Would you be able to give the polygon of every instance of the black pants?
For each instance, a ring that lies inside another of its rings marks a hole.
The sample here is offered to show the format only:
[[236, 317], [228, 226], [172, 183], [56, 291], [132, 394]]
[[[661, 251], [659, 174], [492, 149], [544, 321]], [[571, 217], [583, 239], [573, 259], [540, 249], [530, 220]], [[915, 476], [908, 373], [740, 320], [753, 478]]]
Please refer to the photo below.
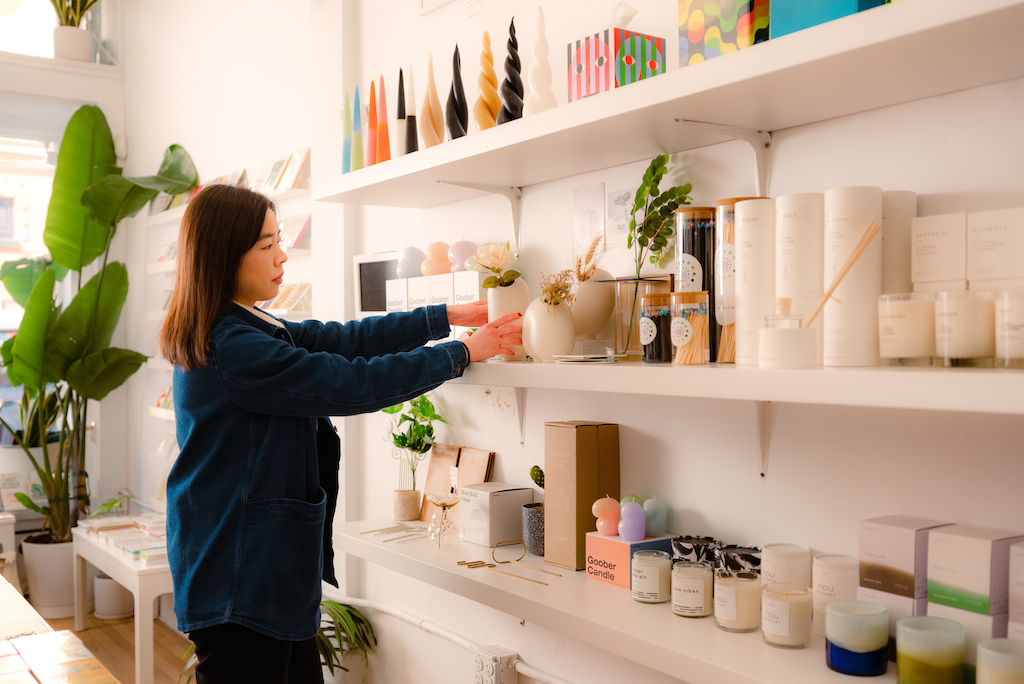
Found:
[[198, 663], [196, 670], [196, 684], [323, 684], [323, 677], [315, 637], [305, 641], [292, 642], [275, 639], [238, 625], [224, 624], [189, 632], [189, 638], [194, 642]]

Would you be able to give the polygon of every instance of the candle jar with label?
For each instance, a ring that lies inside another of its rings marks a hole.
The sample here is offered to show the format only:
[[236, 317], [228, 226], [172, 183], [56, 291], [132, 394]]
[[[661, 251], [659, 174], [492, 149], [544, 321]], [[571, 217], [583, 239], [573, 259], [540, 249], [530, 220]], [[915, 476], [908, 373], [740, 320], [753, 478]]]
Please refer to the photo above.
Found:
[[639, 321], [639, 337], [642, 348], [642, 362], [647, 363], [670, 363], [673, 357], [672, 314], [672, 294], [646, 294], [641, 296], [641, 317]]
[[712, 615], [714, 611], [713, 598], [713, 572], [710, 564], [703, 562], [694, 562], [684, 561], [675, 563], [672, 569], [672, 609], [675, 614], [686, 617], [703, 617]]
[[646, 603], [662, 603], [671, 600], [671, 558], [667, 552], [655, 550], [645, 550], [634, 552], [631, 562], [631, 590], [634, 600]]
[[931, 616], [918, 616], [900, 619], [897, 623], [897, 684], [962, 684], [964, 677], [965, 641], [965, 629], [960, 623], [949, 619]]
[[859, 559], [842, 555], [819, 555], [814, 557], [812, 565], [813, 599], [813, 632], [820, 636], [825, 636], [825, 606], [834, 601], [848, 601], [855, 600], [860, 580], [859, 573]]
[[888, 662], [887, 652], [888, 642], [888, 613], [886, 608], [879, 603], [864, 601], [836, 601], [827, 605], [825, 612], [826, 661], [829, 668], [841, 673], [858, 676], [879, 676], [886, 674]]
[[672, 363], [680, 365], [705, 364], [709, 362], [713, 353], [709, 346], [709, 313], [708, 292], [678, 292], [671, 295], [671, 308], [672, 314], [671, 325]]
[[934, 364], [935, 350], [935, 293], [927, 292], [900, 294], [884, 294], [879, 297], [879, 340], [881, 364], [893, 366], [930, 366]]
[[996, 366], [1000, 368], [1024, 368], [1024, 292], [1018, 291], [1000, 291], [997, 296], [995, 306], [996, 344]]
[[715, 619], [717, 628], [729, 632], [753, 632], [759, 629], [761, 621], [761, 579], [759, 574], [751, 572], [718, 571], [715, 576], [714, 590]]
[[977, 684], [1018, 684], [1024, 681], [1024, 641], [1020, 641], [1003, 638], [996, 638], [979, 641], [977, 649], [977, 663], [976, 680]]
[[935, 306], [935, 330], [937, 363], [947, 367], [993, 367], [995, 358], [995, 292], [984, 290], [937, 292]]
[[810, 587], [812, 583], [811, 568], [811, 552], [808, 547], [791, 544], [776, 543], [763, 545], [761, 556], [761, 567], [760, 572], [766, 583], [793, 583]]
[[773, 583], [763, 585], [761, 600], [761, 626], [764, 642], [771, 646], [782, 648], [804, 648], [810, 643], [812, 613], [812, 592], [809, 586], [792, 583]]

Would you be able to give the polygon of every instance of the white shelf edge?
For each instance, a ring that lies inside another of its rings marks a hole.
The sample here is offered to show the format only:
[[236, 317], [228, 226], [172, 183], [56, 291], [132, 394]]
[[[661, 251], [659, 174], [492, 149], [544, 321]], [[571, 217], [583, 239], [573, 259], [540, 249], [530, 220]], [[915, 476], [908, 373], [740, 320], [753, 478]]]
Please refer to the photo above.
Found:
[[153, 406], [148, 407], [149, 415], [153, 417], [165, 420], [174, 421], [175, 419], [174, 411], [171, 409], [166, 409]]
[[295, 188], [284, 190], [274, 190], [264, 194], [276, 203], [289, 201], [295, 199], [311, 196], [311, 190], [308, 186], [304, 188]]
[[169, 260], [167, 261], [161, 261], [149, 264], [147, 267], [147, 274], [172, 273], [176, 270], [176, 260]]
[[161, 356], [157, 355], [156, 356], [150, 357], [147, 362], [147, 366], [152, 370], [169, 371], [173, 371], [173, 366]]

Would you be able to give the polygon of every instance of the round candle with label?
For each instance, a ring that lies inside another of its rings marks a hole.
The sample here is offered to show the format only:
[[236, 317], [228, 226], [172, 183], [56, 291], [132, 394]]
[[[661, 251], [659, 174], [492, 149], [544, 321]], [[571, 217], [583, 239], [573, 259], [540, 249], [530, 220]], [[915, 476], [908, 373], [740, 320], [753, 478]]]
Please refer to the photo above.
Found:
[[769, 583], [762, 588], [761, 607], [761, 626], [764, 642], [769, 645], [782, 648], [804, 648], [810, 643], [812, 615], [812, 590], [803, 584], [787, 583]]
[[654, 550], [635, 551], [631, 560], [631, 590], [634, 600], [647, 603], [660, 603], [669, 601], [671, 597], [671, 558], [667, 552]]
[[1003, 291], [998, 293], [995, 306], [996, 344], [996, 366], [1003, 368], [1024, 368], [1024, 292], [1014, 291]]
[[995, 292], [986, 290], [938, 292], [935, 304], [935, 328], [937, 364], [949, 367], [961, 366], [980, 367], [990, 367], [994, 365], [995, 351]]
[[857, 588], [859, 584], [859, 559], [842, 555], [820, 555], [814, 557], [812, 566], [813, 598], [813, 632], [820, 636], [825, 636], [825, 606], [834, 601], [851, 601], [856, 599]]
[[766, 583], [793, 583], [811, 587], [811, 553], [808, 547], [792, 544], [776, 543], [763, 545], [761, 556], [761, 574]]
[[710, 563], [682, 561], [675, 563], [672, 569], [672, 606], [674, 614], [686, 617], [703, 617], [712, 615], [714, 611], [713, 596], [713, 571]]
[[715, 621], [718, 628], [728, 632], [752, 632], [759, 629], [761, 621], [761, 576], [752, 572], [741, 572], [719, 571], [715, 574], [714, 589]]
[[880, 356], [882, 365], [894, 365], [929, 366], [934, 363], [935, 351], [935, 293], [927, 292], [900, 294], [884, 294], [879, 297], [879, 336]]

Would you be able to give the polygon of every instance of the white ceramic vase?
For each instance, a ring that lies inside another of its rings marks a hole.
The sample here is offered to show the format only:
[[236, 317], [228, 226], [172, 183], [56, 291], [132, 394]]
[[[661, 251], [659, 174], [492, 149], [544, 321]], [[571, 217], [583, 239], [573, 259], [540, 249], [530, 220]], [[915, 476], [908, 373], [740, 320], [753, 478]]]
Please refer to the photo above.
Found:
[[[524, 314], [530, 305], [530, 296], [529, 287], [524, 281], [520, 276], [510, 286], [487, 288], [488, 314], [489, 322], [512, 313]], [[526, 354], [523, 345], [513, 345], [509, 347], [515, 352], [513, 356], [501, 355], [494, 357], [506, 361], [521, 361]]]
[[571, 308], [576, 332], [576, 340], [593, 340], [604, 330], [612, 316], [615, 304], [615, 286], [613, 282], [596, 282], [602, 280], [610, 280], [613, 275], [602, 269], [597, 269], [591, 278], [577, 285], [575, 300]]
[[538, 297], [531, 303], [523, 317], [524, 342], [528, 341], [530, 357], [539, 362], [554, 362], [554, 355], [571, 355], [575, 344], [576, 334], [572, 311], [564, 304], [549, 306]]
[[94, 38], [92, 32], [80, 27], [66, 26], [56, 26], [53, 31], [54, 49], [54, 57], [87, 62], [93, 62], [95, 53], [94, 46]]

